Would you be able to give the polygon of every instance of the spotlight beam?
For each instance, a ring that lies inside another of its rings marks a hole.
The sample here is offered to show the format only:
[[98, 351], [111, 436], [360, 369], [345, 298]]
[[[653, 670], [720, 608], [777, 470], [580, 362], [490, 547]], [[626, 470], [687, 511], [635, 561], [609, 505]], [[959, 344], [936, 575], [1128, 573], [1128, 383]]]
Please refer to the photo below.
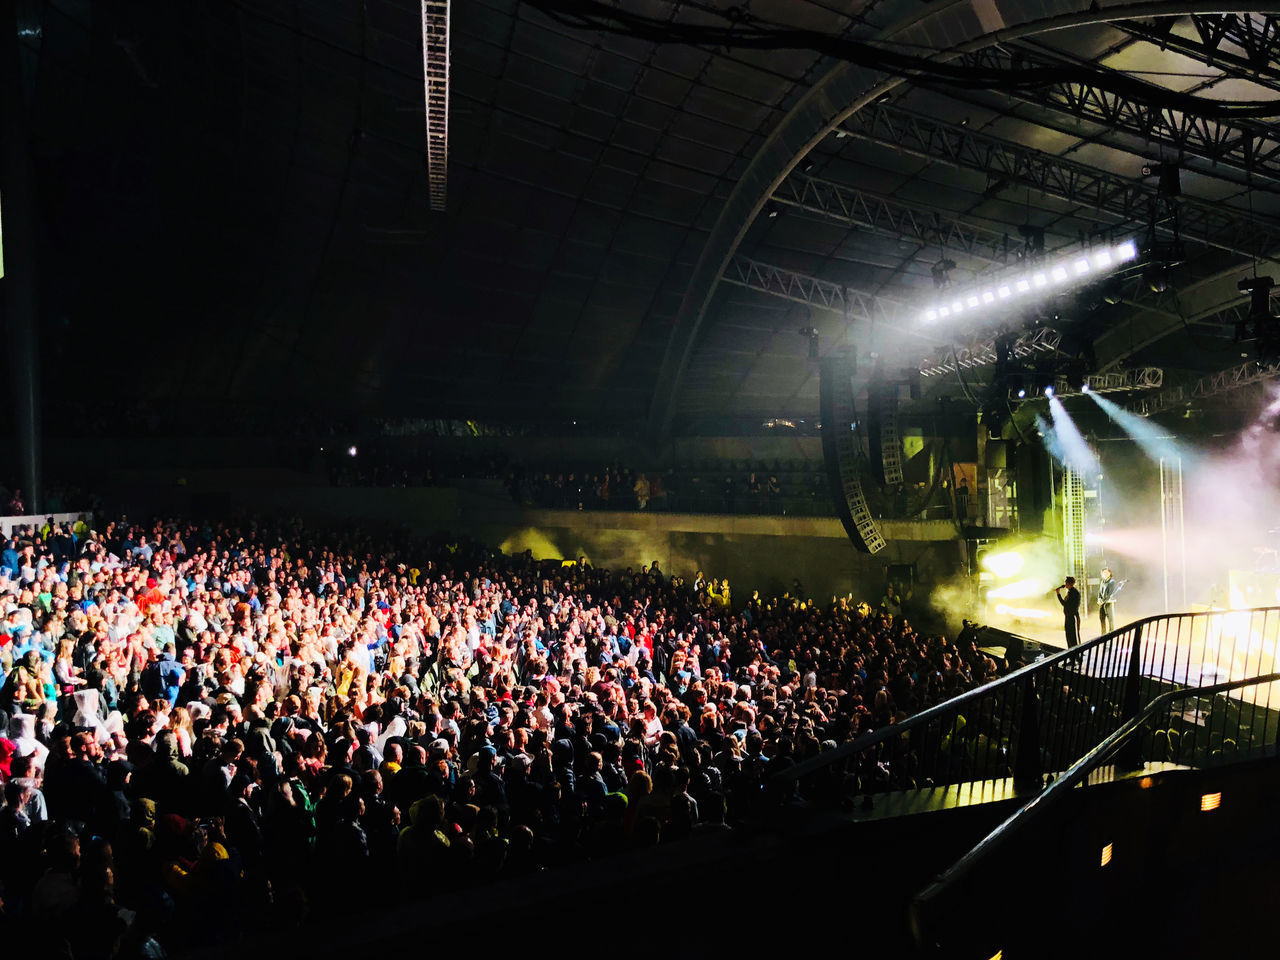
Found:
[[1138, 444], [1139, 448], [1153, 460], [1186, 458], [1187, 452], [1178, 442], [1169, 438], [1165, 429], [1139, 415], [1127, 410], [1108, 398], [1094, 393], [1089, 394], [1098, 406]]
[[1056, 396], [1050, 396], [1049, 406], [1053, 421], [1053, 426], [1064, 455], [1066, 464], [1083, 476], [1096, 476], [1100, 471], [1098, 462], [1089, 445], [1067, 412], [1065, 407]]

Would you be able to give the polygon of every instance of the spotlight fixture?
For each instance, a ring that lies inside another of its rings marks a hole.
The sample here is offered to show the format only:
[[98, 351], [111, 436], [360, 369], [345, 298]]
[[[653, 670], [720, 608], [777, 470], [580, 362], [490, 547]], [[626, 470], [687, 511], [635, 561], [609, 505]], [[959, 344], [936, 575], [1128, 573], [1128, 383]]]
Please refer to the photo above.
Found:
[[1020, 399], [1025, 399], [1026, 395], [1026, 391], [1024, 388], [1020, 388], [1017, 392], [1017, 397]]
[[1081, 393], [1090, 393], [1090, 385], [1088, 381], [1084, 381], [1081, 386]]
[[1047, 385], [1044, 389], [1044, 396], [1050, 398], [1054, 397], [1054, 387], [1051, 385]]
[[358, 451], [356, 445], [348, 446], [347, 452], [349, 456], [353, 458], [357, 456]]
[[[1138, 248], [1134, 240], [1126, 240], [1116, 245], [1074, 254], [1058, 262], [1036, 267], [1027, 272], [1005, 275], [990, 285], [952, 294], [944, 301], [940, 301], [926, 308], [921, 315], [923, 322], [932, 323], [967, 310], [1004, 301], [1013, 301], [1020, 296], [1065, 284], [1073, 278], [1080, 279], [1104, 275], [1138, 257]], [[945, 259], [934, 264], [930, 270], [937, 289], [948, 286], [950, 272], [956, 265], [954, 261]]]
[[780, 215], [781, 209], [778, 204], [771, 202], [766, 207], [766, 216], [770, 219], [775, 219]]

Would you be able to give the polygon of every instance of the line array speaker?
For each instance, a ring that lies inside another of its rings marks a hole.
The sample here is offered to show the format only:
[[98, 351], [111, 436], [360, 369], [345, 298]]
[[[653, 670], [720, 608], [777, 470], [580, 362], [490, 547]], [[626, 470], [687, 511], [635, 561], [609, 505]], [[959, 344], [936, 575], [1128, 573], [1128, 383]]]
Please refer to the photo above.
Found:
[[852, 374], [852, 365], [846, 359], [835, 357], [822, 360], [820, 371], [820, 404], [824, 458], [838, 516], [855, 547], [873, 555], [885, 548], [886, 544], [868, 508], [857, 472]]

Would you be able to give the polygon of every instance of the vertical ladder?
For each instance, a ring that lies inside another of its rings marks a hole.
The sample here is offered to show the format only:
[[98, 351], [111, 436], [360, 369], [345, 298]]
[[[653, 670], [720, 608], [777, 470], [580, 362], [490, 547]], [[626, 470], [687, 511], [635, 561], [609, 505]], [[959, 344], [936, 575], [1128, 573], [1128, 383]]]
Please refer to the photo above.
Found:
[[1081, 614], [1088, 613], [1088, 599], [1085, 527], [1085, 489], [1084, 480], [1080, 473], [1071, 467], [1064, 467], [1062, 496], [1063, 502], [1063, 530], [1064, 562], [1068, 575], [1075, 578], [1077, 588], [1081, 594]]

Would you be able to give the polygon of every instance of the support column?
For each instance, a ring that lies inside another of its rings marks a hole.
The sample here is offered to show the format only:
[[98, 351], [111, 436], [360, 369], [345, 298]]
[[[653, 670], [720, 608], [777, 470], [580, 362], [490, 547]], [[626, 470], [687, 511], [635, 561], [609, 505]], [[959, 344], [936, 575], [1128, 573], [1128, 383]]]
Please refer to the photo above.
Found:
[[0, 212], [4, 249], [4, 269], [5, 329], [10, 348], [10, 373], [21, 473], [19, 482], [28, 513], [39, 513], [43, 508], [39, 370], [37, 285], [33, 199], [16, 0], [0, 0]]

